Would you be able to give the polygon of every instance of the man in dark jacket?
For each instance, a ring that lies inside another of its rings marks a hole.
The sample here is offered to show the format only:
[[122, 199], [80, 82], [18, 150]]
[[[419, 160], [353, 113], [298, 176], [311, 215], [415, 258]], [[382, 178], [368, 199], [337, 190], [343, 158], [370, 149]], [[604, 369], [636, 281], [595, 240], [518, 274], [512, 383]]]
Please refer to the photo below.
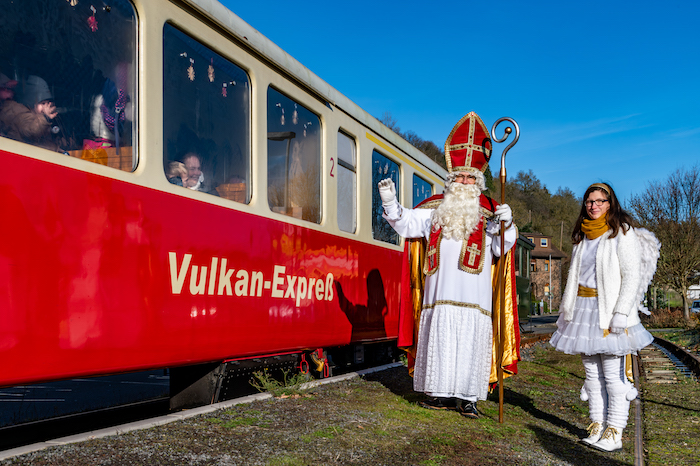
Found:
[[60, 151], [59, 144], [54, 140], [58, 128], [52, 123], [58, 113], [51, 93], [47, 84], [41, 77], [31, 75], [27, 78], [21, 98], [22, 103], [9, 99], [0, 102], [0, 134], [6, 137], [38, 146], [55, 151]]

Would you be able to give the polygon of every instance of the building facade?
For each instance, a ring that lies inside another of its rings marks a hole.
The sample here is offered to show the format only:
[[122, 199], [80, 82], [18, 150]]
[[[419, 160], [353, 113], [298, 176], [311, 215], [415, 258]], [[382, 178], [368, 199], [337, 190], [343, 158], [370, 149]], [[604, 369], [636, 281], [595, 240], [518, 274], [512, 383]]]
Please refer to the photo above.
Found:
[[540, 313], [545, 306], [549, 309], [559, 309], [563, 292], [562, 285], [562, 263], [568, 256], [553, 245], [551, 236], [528, 232], [522, 234], [534, 244], [534, 248], [531, 252], [530, 269], [531, 292], [534, 306], [540, 305]]

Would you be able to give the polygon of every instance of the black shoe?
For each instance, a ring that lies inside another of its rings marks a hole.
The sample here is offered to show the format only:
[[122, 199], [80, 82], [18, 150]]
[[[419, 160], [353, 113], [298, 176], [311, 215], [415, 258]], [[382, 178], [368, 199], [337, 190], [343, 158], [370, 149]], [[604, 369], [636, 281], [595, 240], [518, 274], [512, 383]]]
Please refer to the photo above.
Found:
[[462, 400], [457, 407], [457, 410], [462, 416], [475, 419], [478, 418], [477, 403], [474, 401], [470, 401]]
[[422, 401], [417, 404], [422, 407], [427, 409], [440, 410], [456, 410], [455, 400], [452, 398], [430, 398], [430, 399]]

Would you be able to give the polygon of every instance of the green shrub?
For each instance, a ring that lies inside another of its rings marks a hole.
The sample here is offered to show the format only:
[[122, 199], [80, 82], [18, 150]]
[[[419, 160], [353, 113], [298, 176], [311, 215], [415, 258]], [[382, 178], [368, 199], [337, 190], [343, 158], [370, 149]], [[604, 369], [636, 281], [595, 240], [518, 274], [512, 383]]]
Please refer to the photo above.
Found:
[[291, 370], [282, 370], [282, 381], [276, 379], [269, 373], [267, 369], [263, 371], [257, 371], [253, 373], [253, 380], [249, 383], [260, 392], [268, 392], [277, 397], [303, 394], [305, 390], [301, 388], [303, 384], [314, 379], [310, 374], [298, 372], [290, 376]]

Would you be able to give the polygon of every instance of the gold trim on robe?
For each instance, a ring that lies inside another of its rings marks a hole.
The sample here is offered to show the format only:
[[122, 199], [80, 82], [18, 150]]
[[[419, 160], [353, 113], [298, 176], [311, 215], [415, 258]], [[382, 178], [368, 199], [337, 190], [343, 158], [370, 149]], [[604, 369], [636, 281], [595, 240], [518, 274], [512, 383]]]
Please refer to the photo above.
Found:
[[[409, 331], [412, 335], [411, 345], [401, 345], [400, 348], [408, 353], [409, 359], [408, 367], [410, 376], [413, 376], [415, 358], [418, 340], [419, 325], [423, 308], [423, 301], [425, 282], [424, 265], [427, 241], [423, 238], [417, 239], [407, 239], [405, 248], [408, 272], [408, 294], [411, 304], [407, 306], [402, 305], [402, 312], [410, 312], [412, 318], [409, 318], [412, 327]], [[513, 255], [514, 247], [506, 253], [506, 269], [508, 273], [506, 280], [506, 336], [502, 364], [504, 372], [504, 378], [517, 373], [517, 363], [520, 358], [519, 348], [520, 344], [519, 324], [517, 318], [517, 309], [515, 299], [515, 281]], [[494, 288], [492, 310], [494, 323], [500, 311], [500, 303], [497, 292], [498, 278], [496, 274], [496, 266], [495, 263], [492, 267], [492, 284]], [[495, 382], [497, 351], [496, 332], [492, 341], [492, 362], [490, 384]], [[403, 291], [401, 296], [407, 296]]]

